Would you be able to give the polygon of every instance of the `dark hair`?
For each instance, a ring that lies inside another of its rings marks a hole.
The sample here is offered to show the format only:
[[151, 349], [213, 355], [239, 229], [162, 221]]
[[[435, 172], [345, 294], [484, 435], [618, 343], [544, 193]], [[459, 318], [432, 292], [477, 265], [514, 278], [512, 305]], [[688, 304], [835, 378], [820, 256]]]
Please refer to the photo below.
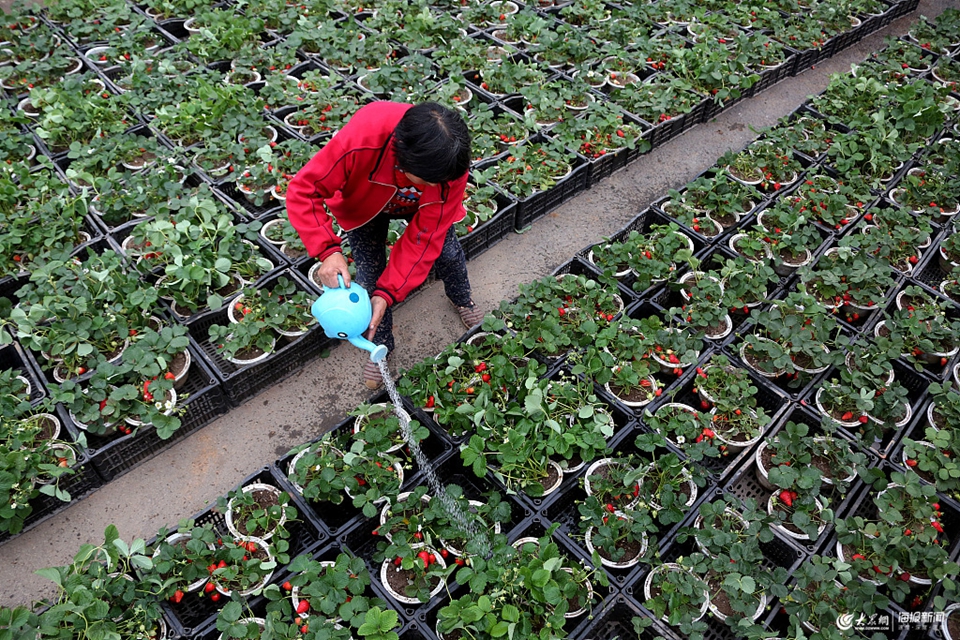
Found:
[[469, 130], [464, 120], [457, 112], [433, 102], [426, 102], [414, 106], [405, 113], [394, 130], [394, 150], [399, 168], [427, 182], [440, 183], [458, 179], [468, 171], [471, 157], [470, 147], [471, 143]]

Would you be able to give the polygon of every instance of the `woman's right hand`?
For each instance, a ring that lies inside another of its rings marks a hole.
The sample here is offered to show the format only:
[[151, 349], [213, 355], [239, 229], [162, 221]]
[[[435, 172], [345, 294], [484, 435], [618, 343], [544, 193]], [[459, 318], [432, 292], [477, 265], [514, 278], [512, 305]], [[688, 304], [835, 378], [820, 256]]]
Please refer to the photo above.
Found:
[[345, 287], [349, 287], [351, 283], [348, 264], [342, 253], [337, 252], [332, 254], [322, 261], [321, 265], [318, 270], [318, 274], [323, 285], [332, 288], [339, 288], [339, 283], [337, 277], [338, 273], [342, 276]]

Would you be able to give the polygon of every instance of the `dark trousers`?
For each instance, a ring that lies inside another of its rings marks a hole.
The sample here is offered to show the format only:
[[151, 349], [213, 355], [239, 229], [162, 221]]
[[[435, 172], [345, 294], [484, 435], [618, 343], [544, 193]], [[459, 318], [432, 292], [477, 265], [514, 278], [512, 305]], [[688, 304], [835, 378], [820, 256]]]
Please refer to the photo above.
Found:
[[[376, 288], [376, 283], [386, 266], [387, 262], [386, 242], [389, 223], [387, 216], [379, 216], [365, 225], [345, 234], [357, 269], [355, 280], [370, 293]], [[468, 278], [465, 255], [452, 225], [445, 238], [442, 252], [434, 263], [433, 272], [444, 284], [446, 296], [457, 306], [468, 306], [471, 300], [471, 289]], [[372, 341], [376, 344], [383, 344], [392, 352], [395, 346], [392, 330], [393, 325], [392, 310], [388, 307]]]

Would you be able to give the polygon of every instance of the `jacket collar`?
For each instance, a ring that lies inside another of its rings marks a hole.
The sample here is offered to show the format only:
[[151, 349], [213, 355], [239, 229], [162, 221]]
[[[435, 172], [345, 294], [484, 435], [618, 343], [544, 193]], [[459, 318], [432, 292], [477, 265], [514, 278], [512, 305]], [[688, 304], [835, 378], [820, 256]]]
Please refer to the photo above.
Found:
[[[396, 159], [393, 148], [393, 134], [391, 133], [379, 151], [376, 163], [369, 175], [369, 182], [397, 190], [393, 171], [396, 164]], [[445, 182], [435, 186], [423, 186], [420, 207], [444, 201], [448, 195], [449, 187]]]

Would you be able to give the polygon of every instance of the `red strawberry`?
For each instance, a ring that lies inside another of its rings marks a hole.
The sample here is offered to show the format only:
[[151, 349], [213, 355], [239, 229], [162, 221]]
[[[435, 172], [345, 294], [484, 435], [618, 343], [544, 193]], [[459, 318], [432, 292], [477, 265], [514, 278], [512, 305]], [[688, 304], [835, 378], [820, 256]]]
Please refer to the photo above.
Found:
[[852, 412], [848, 411], [841, 416], [841, 420], [845, 421], [849, 421], [852, 420], [853, 416]]
[[917, 466], [917, 460], [913, 459], [908, 459], [907, 458], [906, 463], [907, 466], [912, 468]]
[[435, 405], [435, 399], [433, 395], [429, 396], [425, 404], [426, 409], [427, 408], [433, 408]]
[[782, 490], [779, 495], [780, 500], [784, 502], [788, 507], [792, 507], [793, 499], [792, 492], [786, 490]]
[[858, 421], [862, 424], [866, 424], [868, 421], [868, 417], [865, 415], [861, 415], [858, 419]]
[[297, 607], [297, 613], [302, 614], [307, 612], [310, 608], [309, 601], [304, 599], [300, 601]]
[[615, 510], [614, 505], [613, 507], [612, 503], [607, 503], [604, 508], [610, 513], [613, 513]]
[[287, 582], [283, 583], [282, 588], [287, 591], [292, 591], [292, 586], [290, 582], [286, 581]]
[[211, 582], [207, 582], [207, 583], [204, 588], [205, 593], [210, 593], [214, 591], [215, 589], [215, 585]]

